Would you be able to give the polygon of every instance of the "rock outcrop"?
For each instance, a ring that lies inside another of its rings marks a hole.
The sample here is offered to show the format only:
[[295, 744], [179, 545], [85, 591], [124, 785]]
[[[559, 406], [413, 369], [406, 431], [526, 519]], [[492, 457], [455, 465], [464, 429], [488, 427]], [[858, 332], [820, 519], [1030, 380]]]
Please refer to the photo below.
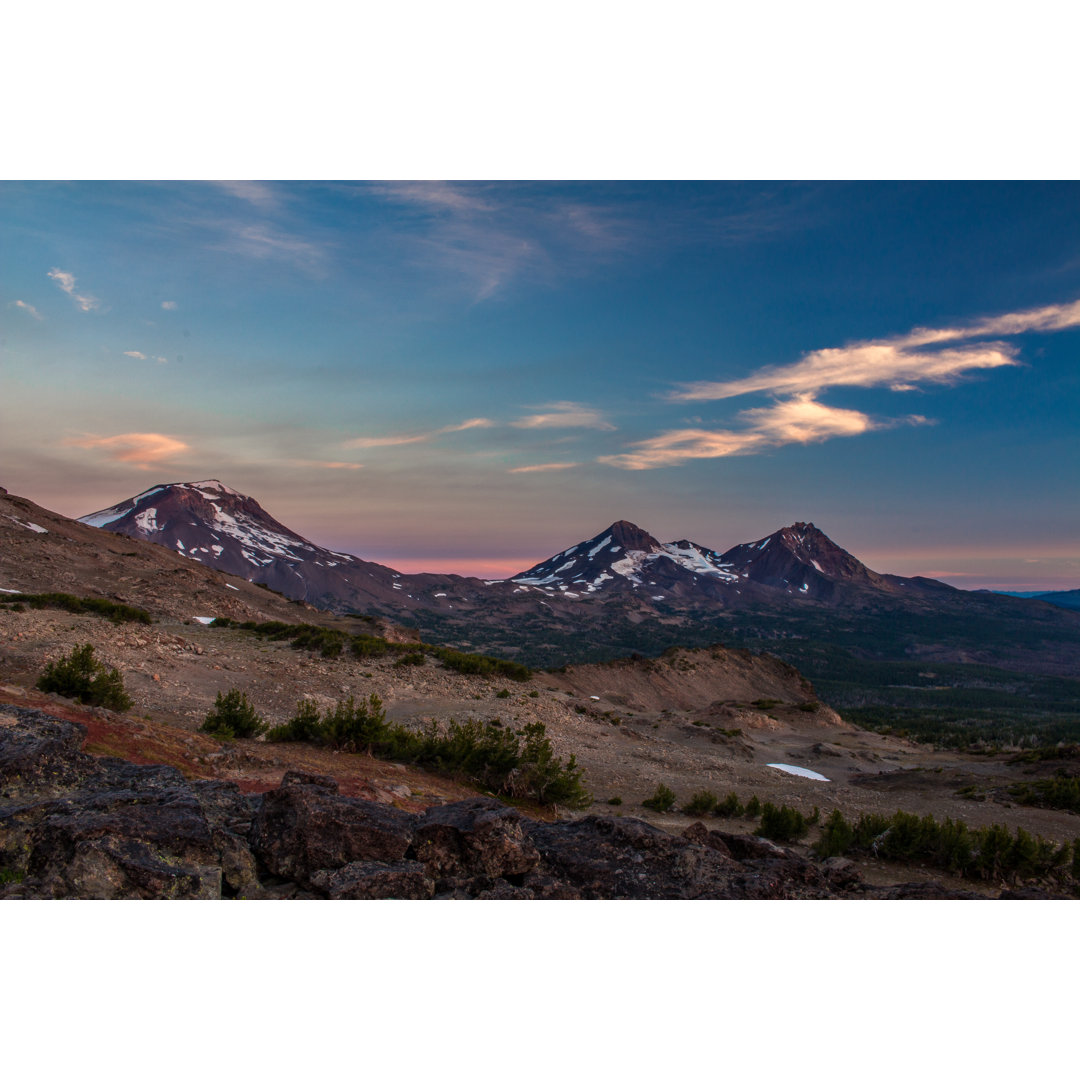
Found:
[[[474, 798], [413, 814], [361, 799], [341, 796], [333, 778], [289, 771], [278, 789], [251, 797], [230, 782], [189, 780], [171, 766], [141, 765], [81, 753], [82, 726], [36, 710], [12, 706], [0, 709], [0, 898], [83, 898], [576, 899], [680, 899], [975, 898], [972, 893], [930, 882], [883, 887], [867, 886], [847, 859], [816, 862], [764, 840], [711, 830], [698, 821], [676, 837], [636, 819], [590, 815], [571, 822], [538, 823], [492, 798]], [[1023, 890], [1005, 895], [1026, 899]]]

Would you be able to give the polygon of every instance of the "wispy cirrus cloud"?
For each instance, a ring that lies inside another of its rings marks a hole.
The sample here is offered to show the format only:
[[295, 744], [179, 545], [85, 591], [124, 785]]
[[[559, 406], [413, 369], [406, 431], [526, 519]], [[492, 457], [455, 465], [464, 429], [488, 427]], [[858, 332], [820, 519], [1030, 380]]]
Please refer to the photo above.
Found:
[[411, 219], [408, 244], [418, 265], [441, 272], [457, 285], [464, 285], [475, 304], [492, 298], [523, 277], [552, 283], [581, 272], [627, 248], [632, 220], [606, 205], [587, 205], [570, 193], [549, 193], [531, 185], [493, 185], [434, 181], [367, 184], [365, 190], [401, 208], [400, 212]]
[[188, 444], [171, 436], [159, 433], [138, 432], [102, 437], [89, 435], [65, 440], [62, 445], [102, 451], [112, 460], [133, 465], [137, 468], [145, 470], [158, 463], [177, 456], [191, 449]]
[[899, 420], [879, 420], [857, 410], [836, 408], [823, 404], [807, 392], [769, 406], [745, 410], [736, 417], [746, 425], [739, 429], [710, 430], [697, 428], [676, 429], [633, 444], [626, 453], [599, 457], [601, 463], [629, 470], [641, 470], [679, 465], [689, 460], [719, 458], [759, 452], [766, 449], [794, 443], [807, 444], [838, 437], [849, 437], [902, 424], [922, 424], [928, 422], [925, 417], [915, 415]]
[[218, 249], [256, 259], [280, 259], [296, 262], [310, 270], [320, 268], [324, 258], [324, 251], [321, 246], [294, 234], [264, 223], [243, 223], [235, 222], [225, 225], [226, 237], [215, 245]]
[[511, 426], [528, 429], [549, 428], [587, 428], [606, 431], [617, 430], [599, 410], [573, 401], [560, 401], [530, 408], [537, 409], [532, 414], [511, 422]]
[[43, 321], [43, 317], [34, 306], [24, 301], [18, 300], [12, 301], [9, 306], [13, 306], [25, 312], [34, 319], [38, 321]]
[[166, 300], [167, 301], [162, 301], [160, 306], [164, 310], [170, 310], [168, 311], [176, 310], [178, 306], [176, 301]]
[[534, 473], [564, 470], [578, 467], [582, 463], [578, 462], [563, 462], [561, 463], [545, 463], [522, 466], [507, 469], [508, 473], [515, 474]]
[[[794, 364], [765, 368], [745, 378], [727, 381], [704, 381], [685, 384], [665, 396], [672, 401], [696, 401], [719, 400], [756, 392], [789, 393], [819, 392], [833, 386], [870, 387], [885, 386], [898, 391], [914, 389], [921, 383], [949, 384], [968, 372], [1016, 365], [1016, 348], [999, 341], [975, 343], [976, 338], [1011, 336], [1030, 331], [1050, 332], [1080, 326], [1080, 301], [978, 320], [967, 327], [917, 328], [901, 336], [812, 351]], [[928, 347], [958, 342], [960, 347], [934, 350]]]
[[272, 210], [278, 207], [280, 200], [280, 191], [273, 183], [259, 181], [227, 180], [215, 182], [217, 186], [229, 194], [250, 204], [260, 210]]
[[459, 424], [446, 426], [426, 432], [380, 436], [362, 436], [347, 440], [341, 445], [347, 449], [367, 449], [407, 445], [428, 442], [442, 435], [478, 428], [494, 427], [494, 421], [484, 418], [471, 418]]
[[72, 298], [81, 311], [88, 312], [98, 308], [100, 303], [95, 297], [79, 294], [76, 290], [76, 277], [72, 274], [55, 267], [48, 272], [47, 276], [57, 284], [59, 288]]
[[167, 358], [159, 355], [149, 356], [137, 350], [124, 351], [123, 355], [138, 360], [145, 360], [152, 359], [158, 363], [163, 364], [167, 363]]
[[853, 436], [900, 425], [931, 423], [925, 416], [913, 415], [897, 419], [878, 419], [856, 410], [835, 408], [820, 401], [819, 396], [832, 387], [887, 388], [897, 392], [912, 391], [926, 384], [949, 385], [971, 372], [1017, 365], [1018, 348], [998, 339], [1032, 331], [1051, 332], [1080, 326], [1080, 300], [980, 319], [966, 325], [937, 328], [918, 327], [903, 335], [812, 351], [793, 364], [767, 367], [738, 380], [688, 382], [662, 396], [670, 402], [722, 400], [758, 392], [779, 396], [772, 405], [741, 411], [736, 418], [743, 426], [716, 430], [689, 428], [668, 431], [631, 445], [624, 453], [598, 458], [603, 463], [626, 469], [648, 469], [680, 464], [688, 460], [746, 454], [793, 443], [807, 444], [837, 437]]

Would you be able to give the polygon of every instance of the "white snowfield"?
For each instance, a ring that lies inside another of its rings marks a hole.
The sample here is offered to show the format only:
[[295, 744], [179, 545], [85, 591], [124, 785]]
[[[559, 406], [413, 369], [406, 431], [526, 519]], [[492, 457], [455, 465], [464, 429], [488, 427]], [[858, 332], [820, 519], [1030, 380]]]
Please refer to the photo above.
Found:
[[767, 767], [772, 768], [797, 776], [817, 781], [830, 782], [828, 777], [809, 769], [799, 766], [780, 763], [769, 763]]
[[208, 625], [214, 622], [217, 617], [197, 616], [193, 617], [194, 621], [198, 622], [204, 625]]
[[[655, 552], [633, 549], [624, 551], [620, 546], [610, 546], [609, 555], [622, 552], [622, 556], [589, 580], [597, 568], [586, 565], [571, 573], [581, 557], [558, 562], [582, 545], [570, 549], [538, 568], [533, 576], [512, 578], [516, 584], [544, 587], [550, 593], [553, 585], [565, 591], [567, 585], [583, 586], [586, 593], [595, 593], [616, 574], [625, 578], [635, 585], [645, 584], [642, 577], [653, 563], [662, 558], [669, 559], [692, 573], [714, 577], [727, 582], [735, 582], [740, 579], [732, 564], [723, 563], [716, 552], [705, 552], [695, 546], [684, 548], [672, 543], [662, 545], [662, 550]], [[588, 551], [588, 558], [592, 558], [611, 543], [611, 536], [607, 536]]]

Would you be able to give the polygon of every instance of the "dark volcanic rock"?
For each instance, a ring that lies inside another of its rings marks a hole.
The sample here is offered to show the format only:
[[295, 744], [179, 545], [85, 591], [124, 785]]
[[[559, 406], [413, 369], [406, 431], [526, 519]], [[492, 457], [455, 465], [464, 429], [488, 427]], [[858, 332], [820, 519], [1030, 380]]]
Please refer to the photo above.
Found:
[[728, 857], [732, 857], [732, 853], [728, 845], [718, 832], [708, 830], [701, 821], [697, 821], [683, 831], [682, 836], [686, 839], [709, 847]]
[[[334, 779], [301, 772], [287, 773], [278, 789], [257, 797], [242, 794], [234, 783], [187, 780], [173, 767], [139, 765], [80, 753], [81, 727], [35, 710], [4, 708], [0, 718], [0, 898], [107, 898], [462, 899], [976, 899], [976, 894], [931, 881], [883, 887], [865, 885], [849, 859], [815, 862], [763, 839], [711, 831], [698, 821], [676, 837], [635, 819], [589, 816], [573, 822], [539, 823], [492, 799], [476, 798], [436, 807], [416, 815], [339, 794]], [[1003, 899], [1043, 899], [1049, 895], [1040, 889], [1019, 888], [1001, 893]]]
[[80, 751], [87, 730], [80, 725], [51, 717], [36, 710], [7, 705], [0, 714], [0, 795], [9, 796], [74, 781], [87, 772], [89, 764]]
[[482, 875], [492, 878], [525, 875], [539, 863], [539, 855], [525, 830], [526, 820], [519, 813], [494, 799], [478, 798], [431, 808], [422, 815], [416, 827], [414, 845], [417, 858], [426, 865], [430, 874], [437, 878], [470, 875]]
[[867, 899], [910, 900], [978, 900], [984, 898], [978, 894], [970, 891], [952, 888], [937, 881], [913, 882], [881, 887], [865, 887], [862, 894]]
[[426, 875], [424, 865], [411, 859], [388, 863], [368, 861], [353, 862], [333, 871], [319, 871], [312, 875], [312, 884], [323, 891], [333, 900], [356, 899], [431, 899], [435, 891], [435, 883]]
[[410, 845], [416, 819], [414, 815], [378, 804], [334, 794], [322, 784], [293, 783], [266, 794], [252, 827], [250, 844], [259, 860], [271, 874], [301, 883], [310, 882], [315, 871], [341, 868], [350, 863], [367, 861], [394, 862], [403, 859]]
[[529, 833], [541, 856], [543, 870], [579, 889], [584, 898], [677, 899], [714, 898], [721, 896], [731, 880], [733, 861], [713, 849], [667, 834], [639, 820], [590, 816], [572, 823], [532, 824]]

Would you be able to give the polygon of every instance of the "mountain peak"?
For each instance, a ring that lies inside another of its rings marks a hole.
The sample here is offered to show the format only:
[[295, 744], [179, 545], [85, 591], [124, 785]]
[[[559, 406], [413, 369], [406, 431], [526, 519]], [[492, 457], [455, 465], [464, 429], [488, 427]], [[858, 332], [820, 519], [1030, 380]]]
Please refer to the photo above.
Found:
[[593, 539], [598, 541], [609, 535], [614, 544], [628, 550], [637, 550], [651, 552], [660, 550], [662, 546], [656, 538], [635, 524], [626, 520], [620, 520], [615, 522], [604, 532]]
[[739, 545], [724, 553], [723, 560], [736, 566], [741, 574], [762, 584], [784, 588], [817, 598], [830, 594], [834, 583], [840, 581], [880, 586], [884, 580], [833, 541], [811, 522], [795, 522], [758, 541]]

